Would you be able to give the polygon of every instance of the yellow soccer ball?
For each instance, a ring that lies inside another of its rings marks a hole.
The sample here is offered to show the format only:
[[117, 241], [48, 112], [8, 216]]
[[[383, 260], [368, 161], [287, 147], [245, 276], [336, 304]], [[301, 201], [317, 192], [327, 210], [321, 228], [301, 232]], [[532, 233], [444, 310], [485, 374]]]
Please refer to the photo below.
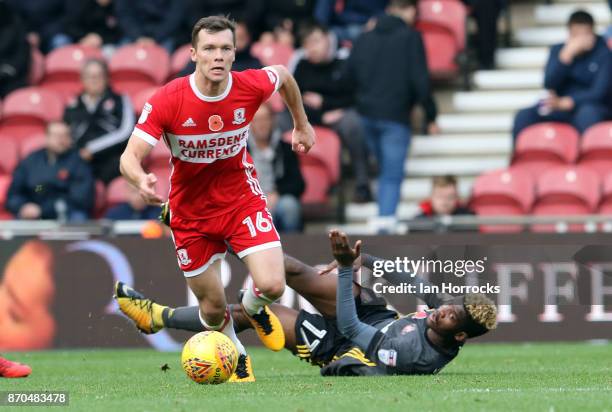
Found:
[[190, 379], [200, 384], [218, 384], [226, 382], [236, 370], [239, 354], [233, 342], [225, 335], [219, 332], [213, 331], [205, 331], [197, 334], [190, 338], [186, 343], [183, 349], [181, 359], [183, 368]]

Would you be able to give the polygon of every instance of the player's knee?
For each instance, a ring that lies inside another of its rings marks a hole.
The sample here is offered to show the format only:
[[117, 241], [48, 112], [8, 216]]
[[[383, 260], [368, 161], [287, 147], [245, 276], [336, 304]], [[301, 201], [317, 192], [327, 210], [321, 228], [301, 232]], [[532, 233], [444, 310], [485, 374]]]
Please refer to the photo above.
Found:
[[280, 280], [275, 282], [271, 282], [261, 285], [261, 287], [258, 286], [259, 291], [265, 296], [270, 299], [274, 299], [275, 300], [279, 298], [284, 294], [285, 284], [283, 280]]
[[219, 325], [224, 321], [226, 309], [226, 304], [224, 300], [216, 300], [208, 299], [200, 302], [200, 312], [203, 319], [208, 325]]

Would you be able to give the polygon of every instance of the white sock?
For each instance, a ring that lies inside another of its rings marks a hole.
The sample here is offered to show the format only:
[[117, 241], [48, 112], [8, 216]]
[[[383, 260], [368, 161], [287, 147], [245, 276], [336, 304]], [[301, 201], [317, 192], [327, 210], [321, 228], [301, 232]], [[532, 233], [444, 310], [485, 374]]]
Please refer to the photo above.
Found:
[[234, 327], [233, 320], [229, 311], [229, 307], [226, 307], [225, 318], [220, 324], [211, 326], [206, 323], [202, 316], [201, 311], [198, 311], [201, 323], [207, 330], [218, 331], [224, 334], [230, 338], [236, 347], [239, 353], [246, 355], [246, 349], [240, 341], [235, 332]]
[[248, 288], [245, 292], [242, 300], [242, 304], [246, 312], [251, 316], [260, 312], [263, 307], [274, 302], [274, 300], [267, 297], [262, 294], [254, 285]]

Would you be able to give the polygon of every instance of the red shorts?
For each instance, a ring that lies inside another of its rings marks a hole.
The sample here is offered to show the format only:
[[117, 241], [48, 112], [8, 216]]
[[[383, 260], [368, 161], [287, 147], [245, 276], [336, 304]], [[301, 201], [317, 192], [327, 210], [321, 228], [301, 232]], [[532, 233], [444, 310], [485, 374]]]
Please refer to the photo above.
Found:
[[240, 259], [254, 252], [281, 246], [279, 234], [274, 226], [271, 215], [264, 202], [248, 205], [234, 209], [225, 214], [208, 219], [188, 220], [175, 216], [171, 216], [171, 228], [179, 266], [186, 277], [195, 276], [205, 271], [214, 261], [225, 258], [228, 244]]

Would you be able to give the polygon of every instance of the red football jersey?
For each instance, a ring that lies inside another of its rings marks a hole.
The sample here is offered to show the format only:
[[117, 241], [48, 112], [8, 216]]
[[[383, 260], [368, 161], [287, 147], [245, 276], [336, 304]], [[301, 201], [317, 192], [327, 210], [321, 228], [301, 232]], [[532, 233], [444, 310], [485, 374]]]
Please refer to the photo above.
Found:
[[226, 89], [221, 95], [212, 97], [203, 95], [196, 86], [194, 74], [171, 81], [155, 93], [145, 105], [133, 134], [154, 146], [162, 136], [170, 149], [172, 168], [169, 197], [171, 213], [185, 219], [195, 219], [218, 216], [252, 201], [264, 201], [265, 196], [260, 187], [251, 157], [246, 149], [250, 123], [256, 111], [279, 87], [279, 75], [272, 67], [259, 70], [248, 70], [241, 72], [230, 72]]

